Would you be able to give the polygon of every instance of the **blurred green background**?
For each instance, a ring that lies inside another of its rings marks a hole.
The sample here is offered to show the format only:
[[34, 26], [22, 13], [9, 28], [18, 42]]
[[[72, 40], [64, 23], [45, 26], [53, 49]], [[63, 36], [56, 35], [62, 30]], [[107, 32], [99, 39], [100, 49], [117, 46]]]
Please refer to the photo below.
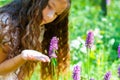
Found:
[[13, 0], [0, 0], [0, 4], [1, 8], [3, 5], [7, 4]]
[[[102, 3], [102, 0], [72, 0], [72, 4], [70, 12], [69, 21], [69, 38], [71, 57], [71, 62], [69, 75], [64, 78], [59, 79], [62, 80], [73, 80], [72, 77], [72, 73], [74, 65], [78, 64], [81, 68], [81, 80], [89, 80], [88, 77], [88, 73], [90, 78], [94, 78], [96, 80], [103, 80], [104, 78], [105, 73], [109, 71], [112, 73], [112, 76], [110, 80], [119, 80], [118, 76], [118, 72], [117, 70], [120, 63], [120, 59], [118, 57], [117, 49], [120, 42], [120, 0], [107, 0], [106, 7], [107, 11], [107, 15], [104, 15], [104, 10], [101, 9], [104, 3]], [[86, 50], [85, 43], [86, 38], [88, 30], [92, 30], [94, 33], [95, 38], [94, 45], [89, 53], [89, 56]], [[0, 0], [0, 5], [2, 6], [10, 2], [12, 0]], [[39, 79], [35, 77], [38, 76], [36, 72], [35, 72], [31, 79], [32, 80], [39, 80]]]

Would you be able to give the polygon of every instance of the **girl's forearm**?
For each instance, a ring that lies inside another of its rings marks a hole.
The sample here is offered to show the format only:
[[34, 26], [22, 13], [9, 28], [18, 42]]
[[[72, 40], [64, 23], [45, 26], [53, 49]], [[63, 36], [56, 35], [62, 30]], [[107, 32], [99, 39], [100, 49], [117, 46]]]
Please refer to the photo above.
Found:
[[17, 69], [18, 68], [26, 62], [27, 61], [23, 59], [20, 53], [19, 55], [15, 57], [5, 61], [1, 63], [0, 64], [0, 75], [8, 74], [9, 73]]
[[25, 62], [29, 60], [36, 61], [50, 62], [50, 61], [49, 57], [43, 54], [42, 53], [35, 50], [24, 50], [20, 53], [22, 54], [19, 54], [19, 55], [15, 57], [5, 61], [1, 63], [0, 64], [0, 75], [3, 75], [11, 72], [15, 70], [25, 63]]

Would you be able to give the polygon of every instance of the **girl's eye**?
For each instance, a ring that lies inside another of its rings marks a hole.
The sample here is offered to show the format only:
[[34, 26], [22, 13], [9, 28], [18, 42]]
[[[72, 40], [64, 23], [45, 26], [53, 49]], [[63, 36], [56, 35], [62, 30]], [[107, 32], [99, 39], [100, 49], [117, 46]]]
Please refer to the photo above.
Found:
[[48, 8], [51, 9], [51, 7], [48, 3]]
[[58, 16], [58, 13], [55, 13], [56, 16]]
[[[51, 11], [52, 9], [52, 8], [50, 4], [48, 4], [48, 7]], [[53, 13], [57, 16], [58, 16], [58, 13]]]

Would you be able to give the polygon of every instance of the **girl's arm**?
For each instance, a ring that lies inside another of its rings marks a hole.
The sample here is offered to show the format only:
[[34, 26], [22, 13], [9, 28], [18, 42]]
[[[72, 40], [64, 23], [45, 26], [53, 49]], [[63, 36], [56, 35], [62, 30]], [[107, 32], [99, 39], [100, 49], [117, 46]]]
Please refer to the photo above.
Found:
[[3, 75], [11, 72], [15, 70], [26, 62], [26, 60], [24, 60], [21, 56], [21, 54], [17, 56], [8, 60], [6, 60], [1, 63], [0, 64], [0, 75]]
[[15, 70], [25, 63], [27, 61], [37, 61], [50, 62], [50, 61], [49, 57], [37, 51], [33, 50], [24, 50], [20, 53], [22, 54], [20, 54], [15, 57], [8, 60], [6, 60], [1, 63], [0, 64], [0, 75], [3, 75], [11, 72]]
[[[18, 68], [23, 65], [26, 61], [30, 61], [30, 60], [34, 61], [38, 61], [49, 62], [50, 60], [48, 56], [44, 55], [41, 53], [37, 51], [33, 50], [24, 50], [21, 52], [22, 53], [10, 59], [7, 59], [8, 55], [9, 54], [15, 51], [14, 49], [19, 46], [20, 38], [20, 30], [19, 28], [14, 26], [15, 25], [11, 26], [8, 24], [13, 24], [11, 20], [12, 20], [10, 16], [8, 15], [10, 14], [4, 13], [2, 14], [0, 14], [0, 75], [8, 74], [9, 73], [16, 70]], [[14, 23], [16, 24], [15, 21]]]

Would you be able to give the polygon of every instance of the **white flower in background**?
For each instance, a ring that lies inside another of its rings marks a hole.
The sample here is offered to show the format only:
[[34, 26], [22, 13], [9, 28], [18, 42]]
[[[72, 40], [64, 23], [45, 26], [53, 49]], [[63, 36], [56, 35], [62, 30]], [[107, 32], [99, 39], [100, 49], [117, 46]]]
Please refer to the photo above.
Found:
[[82, 53], [87, 53], [87, 49], [86, 49], [85, 45], [81, 47], [80, 50]]
[[109, 40], [109, 44], [112, 45], [114, 44], [115, 40], [114, 38], [113, 38]]
[[105, 22], [108, 20], [106, 18], [102, 18], [102, 21]]
[[72, 40], [70, 46], [71, 50], [74, 49], [79, 49], [81, 52], [86, 53], [87, 53], [85, 45], [85, 39], [84, 41], [81, 37], [77, 37], [77, 39]]
[[77, 39], [72, 40], [70, 46], [72, 50], [72, 48], [79, 49], [80, 47], [80, 46], [82, 43], [83, 42], [80, 37], [77, 37]]
[[94, 32], [94, 36], [101, 39], [104, 37], [101, 35], [100, 34], [100, 29], [99, 28], [95, 28]]
[[73, 48], [78, 49], [80, 45], [80, 42], [77, 40], [72, 40], [70, 45], [71, 49]]
[[109, 6], [111, 2], [110, 0], [106, 0], [107, 5]]
[[111, 26], [114, 24], [110, 23], [107, 25]]

